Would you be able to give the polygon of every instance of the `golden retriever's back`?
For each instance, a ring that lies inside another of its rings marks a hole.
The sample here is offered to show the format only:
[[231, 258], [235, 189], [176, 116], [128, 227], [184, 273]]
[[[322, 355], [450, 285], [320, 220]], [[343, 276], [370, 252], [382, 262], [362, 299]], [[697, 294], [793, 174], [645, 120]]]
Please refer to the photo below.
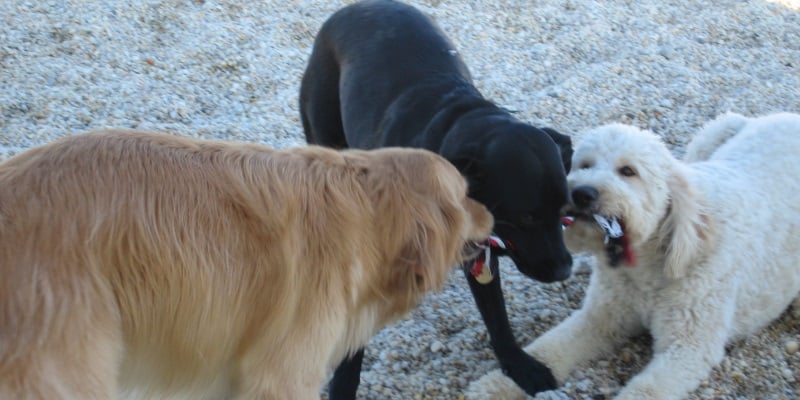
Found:
[[[275, 383], [291, 389], [281, 395], [298, 395], [291, 383], [307, 376], [282, 376], [279, 370], [255, 383], [238, 381], [244, 372], [282, 365], [287, 374], [310, 368], [309, 377], [325, 373], [323, 367], [417, 302], [418, 272], [378, 270], [395, 266], [409, 243], [376, 221], [387, 207], [400, 207], [392, 185], [413, 186], [410, 182], [385, 182], [399, 176], [375, 174], [375, 170], [398, 170], [387, 161], [398, 154], [358, 152], [341, 153], [313, 147], [283, 151], [270, 150], [262, 146], [203, 141], [142, 132], [112, 131], [74, 136], [24, 153], [0, 165], [0, 328], [0, 378], [0, 396], [26, 393], [34, 398], [107, 397], [143, 380], [150, 384], [139, 393], [147, 397], [161, 390], [196, 389], [195, 397], [217, 397], [236, 392], [253, 395]], [[463, 217], [452, 229], [461, 237], [441, 249], [438, 262], [454, 261], [463, 241], [489, 232], [486, 226], [467, 227], [471, 222]], [[372, 313], [379, 316], [355, 333], [351, 318]], [[373, 306], [381, 296], [388, 297], [380, 312]], [[402, 155], [427, 160], [431, 155], [410, 153]], [[441, 189], [430, 191], [432, 197], [447, 195]]]

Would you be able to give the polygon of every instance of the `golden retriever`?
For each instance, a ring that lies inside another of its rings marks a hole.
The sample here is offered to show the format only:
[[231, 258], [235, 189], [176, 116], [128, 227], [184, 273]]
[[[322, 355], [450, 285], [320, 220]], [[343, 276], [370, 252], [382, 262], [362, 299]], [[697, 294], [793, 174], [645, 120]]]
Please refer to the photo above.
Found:
[[440, 288], [450, 268], [463, 259], [471, 245], [488, 237], [493, 221], [487, 209], [466, 197], [467, 184], [457, 170], [442, 158], [425, 150], [400, 149], [336, 151], [313, 146], [278, 151], [259, 145], [204, 141], [163, 134], [114, 130], [75, 135], [22, 153], [0, 164], [0, 399], [208, 398], [317, 399], [327, 372], [384, 326], [414, 307], [428, 291]]

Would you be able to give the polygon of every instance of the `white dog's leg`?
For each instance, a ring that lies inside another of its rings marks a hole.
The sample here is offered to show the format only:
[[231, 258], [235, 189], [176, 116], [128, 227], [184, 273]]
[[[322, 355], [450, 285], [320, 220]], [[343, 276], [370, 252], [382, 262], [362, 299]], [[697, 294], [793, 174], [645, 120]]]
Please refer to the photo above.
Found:
[[678, 400], [683, 398], [691, 391], [698, 387], [702, 380], [708, 376], [715, 365], [719, 364], [724, 355], [724, 339], [713, 349], [709, 347], [689, 346], [677, 343], [663, 352], [654, 354], [653, 359], [643, 371], [632, 379], [623, 389], [616, 398], [616, 400], [638, 400], [642, 399], [663, 400]]
[[548, 366], [559, 384], [563, 383], [575, 368], [611, 351], [630, 337], [643, 331], [644, 327], [626, 295], [625, 284], [617, 279], [617, 272], [598, 269], [592, 273], [583, 306], [554, 328], [548, 331], [525, 348], [527, 352]]
[[632, 379], [621, 391], [616, 399], [621, 400], [647, 399], [656, 400], [676, 400], [684, 398], [689, 392], [697, 388], [703, 379], [709, 376], [712, 369], [722, 361], [725, 353], [724, 347], [728, 338], [730, 315], [733, 311], [731, 307], [705, 304], [703, 308], [711, 311], [699, 314], [696, 309], [686, 306], [669, 310], [662, 310], [656, 317], [652, 331], [654, 339], [654, 353], [653, 358], [646, 368]]
[[[608, 281], [602, 282], [610, 277], [601, 277], [602, 273], [594, 273], [583, 308], [575, 312], [568, 318], [526, 347], [525, 351], [550, 368], [559, 385], [563, 384], [573, 370], [577, 367], [605, 353], [609, 352], [629, 337], [641, 332], [643, 328], [640, 323], [636, 314], [624, 299], [617, 297], [609, 297], [613, 292], [607, 289]], [[466, 393], [468, 399], [495, 400], [514, 400], [527, 398], [526, 394], [509, 378], [496, 369], [470, 385]]]
[[622, 305], [607, 301], [601, 304], [589, 303], [582, 309], [577, 311], [560, 324], [544, 334], [524, 349], [526, 351], [549, 367], [560, 385], [565, 381], [574, 369], [602, 355], [610, 352], [631, 336], [640, 332], [642, 328], [635, 319], [635, 313]]

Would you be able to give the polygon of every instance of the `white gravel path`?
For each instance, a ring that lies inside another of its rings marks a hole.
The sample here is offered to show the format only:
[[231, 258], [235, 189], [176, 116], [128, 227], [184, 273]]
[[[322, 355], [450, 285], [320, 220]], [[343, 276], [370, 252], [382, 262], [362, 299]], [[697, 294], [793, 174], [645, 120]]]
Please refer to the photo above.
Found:
[[[313, 38], [323, 20], [346, 2], [318, 0], [213, 1], [209, 0], [118, 1], [112, 0], [0, 0], [0, 159], [64, 135], [105, 127], [125, 127], [169, 131], [184, 135], [263, 142], [278, 147], [303, 145], [297, 106], [297, 90]], [[753, 115], [776, 111], [800, 112], [800, 0], [483, 0], [416, 0], [411, 2], [434, 16], [458, 46], [483, 94], [532, 123], [554, 127], [579, 139], [581, 130], [607, 122], [625, 122], [649, 128], [664, 137], [678, 154], [693, 132], [706, 121], [727, 110]], [[459, 399], [467, 384], [497, 366], [468, 288], [460, 274], [455, 272], [443, 292], [430, 297], [418, 311], [375, 337], [366, 354], [360, 399]], [[727, 359], [690, 399], [800, 399], [800, 355], [790, 343], [800, 341], [800, 318], [788, 314], [757, 336], [729, 347]], [[526, 343], [561, 320], [579, 305], [592, 261], [582, 257], [574, 277], [563, 284], [542, 285], [522, 277], [509, 264], [503, 264], [505, 289], [513, 326], [520, 342]], [[597, 362], [577, 373], [563, 389], [538, 396], [547, 399], [596, 399], [612, 394], [649, 359], [648, 338], [640, 338], [615, 356]]]

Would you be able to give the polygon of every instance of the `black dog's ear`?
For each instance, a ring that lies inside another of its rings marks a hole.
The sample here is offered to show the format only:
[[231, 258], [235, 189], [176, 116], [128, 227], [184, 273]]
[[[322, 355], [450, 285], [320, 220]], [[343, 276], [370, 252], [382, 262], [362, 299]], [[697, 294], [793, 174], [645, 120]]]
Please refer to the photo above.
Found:
[[449, 160], [461, 173], [467, 181], [470, 195], [474, 194], [474, 190], [478, 187], [481, 176], [482, 167], [479, 160], [475, 157], [467, 155], [463, 155], [462, 157], [456, 157]]
[[440, 150], [440, 155], [442, 156], [455, 166], [458, 171], [466, 178], [468, 185], [470, 195], [473, 195], [475, 190], [480, 184], [481, 176], [484, 172], [484, 167], [481, 161], [481, 153], [476, 142], [468, 144], [445, 140]]
[[543, 131], [548, 134], [551, 138], [559, 147], [562, 160], [566, 173], [569, 173], [571, 169], [571, 161], [573, 153], [572, 143], [570, 137], [562, 134], [555, 130], [551, 128], [542, 128], [542, 132]]

